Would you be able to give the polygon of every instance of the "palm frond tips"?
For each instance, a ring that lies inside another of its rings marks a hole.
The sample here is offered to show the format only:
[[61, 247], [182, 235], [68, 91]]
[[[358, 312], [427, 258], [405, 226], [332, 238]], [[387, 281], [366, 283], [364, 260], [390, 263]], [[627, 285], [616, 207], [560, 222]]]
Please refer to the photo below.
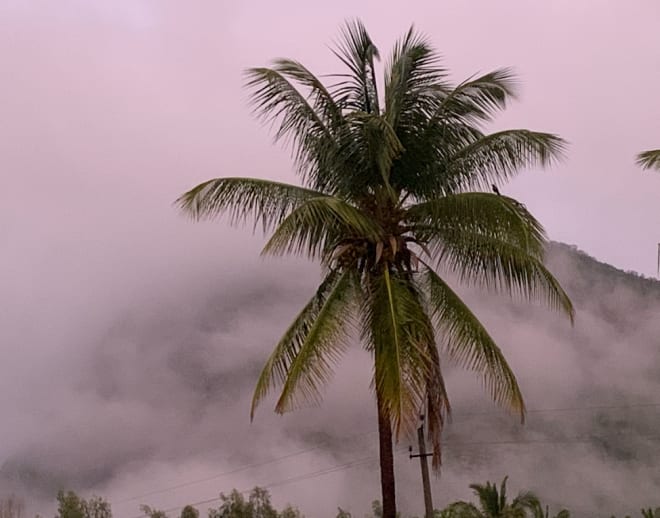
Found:
[[327, 127], [331, 132], [336, 130], [337, 126], [341, 124], [342, 120], [342, 107], [332, 96], [325, 85], [311, 72], [303, 65], [296, 61], [288, 59], [279, 59], [274, 61], [273, 70], [278, 72], [283, 76], [294, 81], [307, 90], [306, 98], [313, 108], [315, 113], [318, 114], [320, 119], [325, 122]]
[[464, 190], [472, 188], [486, 189], [492, 183], [498, 183], [512, 177], [522, 169], [537, 164], [544, 166], [551, 164], [562, 157], [567, 143], [557, 135], [518, 129], [498, 132], [485, 136], [463, 148], [448, 160], [446, 171], [453, 184]]
[[180, 196], [175, 203], [186, 213], [196, 219], [211, 218], [224, 215], [228, 215], [232, 224], [240, 224], [250, 219], [254, 219], [255, 225], [261, 223], [265, 232], [281, 221], [295, 208], [306, 200], [323, 195], [316, 191], [288, 184], [253, 178], [217, 178], [203, 183]]
[[335, 54], [349, 70], [349, 74], [337, 75], [341, 80], [333, 89], [333, 95], [337, 98], [342, 100], [342, 104], [351, 110], [378, 114], [380, 111], [377, 86], [375, 75], [374, 61], [379, 58], [379, 52], [368, 33], [364, 25], [358, 19], [346, 23], [341, 32], [341, 39], [337, 42]]
[[448, 86], [446, 82], [447, 71], [440, 66], [440, 56], [435, 52], [427, 38], [417, 32], [411, 27], [406, 36], [397, 43], [386, 66], [385, 85], [385, 113], [388, 121], [393, 128], [397, 129], [401, 126], [411, 126], [420, 121], [421, 117], [427, 117], [437, 107], [438, 89], [444, 86]]
[[660, 149], [655, 150], [651, 150], [643, 152], [637, 155], [636, 159], [636, 163], [644, 169], [651, 169], [660, 170]]
[[[442, 461], [442, 450], [441, 437], [445, 421], [451, 414], [451, 407], [442, 372], [439, 352], [436, 343], [431, 343], [428, 348], [428, 353], [431, 363], [431, 368], [426, 382], [427, 386], [426, 407], [426, 420], [429, 439], [432, 445], [432, 466], [435, 472], [439, 472]], [[432, 325], [430, 316], [428, 320]]]
[[436, 240], [431, 242], [431, 249], [436, 254], [438, 265], [444, 265], [457, 274], [462, 282], [479, 285], [494, 291], [503, 291], [513, 296], [518, 296], [526, 300], [536, 300], [546, 304], [552, 309], [563, 311], [573, 323], [575, 314], [572, 302], [559, 283], [539, 258], [530, 254], [520, 247], [492, 236], [463, 229], [459, 232], [444, 232], [442, 242]]
[[[275, 140], [290, 143], [298, 171], [301, 175], [305, 184], [323, 190], [328, 188], [328, 181], [323, 176], [342, 167], [341, 152], [337, 140], [338, 129], [341, 125], [341, 110], [333, 101], [332, 97], [314, 77], [305, 69], [291, 61], [281, 61], [276, 63], [274, 68], [252, 68], [247, 71], [247, 86], [251, 93], [251, 100], [257, 117], [275, 128]], [[312, 90], [311, 99], [307, 98], [290, 82], [289, 78], [296, 80]]]
[[433, 115], [433, 120], [442, 120], [465, 123], [471, 123], [491, 120], [495, 112], [505, 108], [508, 100], [516, 97], [517, 84], [513, 70], [509, 68], [503, 68], [463, 82], [454, 88], [443, 88], [439, 105]]
[[444, 234], [456, 235], [465, 231], [486, 235], [512, 244], [519, 247], [527, 253], [539, 258], [543, 256], [546, 239], [543, 227], [523, 205], [511, 198], [490, 193], [474, 192], [452, 194], [432, 200], [413, 205], [406, 209], [406, 219], [413, 227], [420, 238], [442, 240]]
[[277, 407], [278, 411], [282, 412], [294, 405], [295, 402], [305, 400], [313, 403], [318, 400], [320, 385], [327, 380], [331, 373], [333, 363], [346, 346], [344, 338], [350, 318], [354, 295], [352, 273], [348, 270], [344, 272], [331, 271], [318, 288], [316, 293], [291, 324], [278, 343], [263, 369], [256, 385], [251, 407], [252, 419], [257, 406], [270, 391], [280, 387], [284, 388]]
[[460, 298], [428, 265], [424, 273], [424, 280], [434, 323], [442, 331], [444, 338], [444, 347], [450, 358], [481, 376], [486, 389], [494, 401], [518, 413], [524, 419], [525, 407], [522, 395], [516, 379], [500, 349], [477, 318]]
[[302, 403], [319, 399], [320, 387], [328, 381], [333, 372], [333, 368], [349, 345], [347, 338], [350, 325], [356, 307], [358, 283], [356, 273], [347, 268], [338, 277], [331, 291], [326, 297], [298, 350], [295, 358], [288, 368], [288, 373], [276, 406], [276, 412], [283, 413], [290, 410]]

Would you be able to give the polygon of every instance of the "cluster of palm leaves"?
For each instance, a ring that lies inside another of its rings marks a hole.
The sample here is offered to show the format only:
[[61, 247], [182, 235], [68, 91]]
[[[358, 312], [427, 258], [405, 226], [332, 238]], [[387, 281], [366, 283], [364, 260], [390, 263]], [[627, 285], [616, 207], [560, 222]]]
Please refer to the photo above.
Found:
[[654, 169], [660, 171], [660, 149], [656, 149], [642, 152], [637, 155], [636, 159], [638, 165], [645, 169]]
[[440, 439], [443, 423], [451, 408], [441, 369], [441, 355], [477, 373], [493, 400], [524, 417], [525, 406], [519, 385], [499, 346], [449, 283], [453, 280], [544, 302], [574, 318], [571, 301], [542, 261], [546, 239], [542, 226], [520, 202], [500, 194], [497, 186], [527, 167], [549, 165], [561, 156], [565, 142], [556, 135], [522, 129], [487, 133], [484, 126], [515, 97], [515, 77], [509, 69], [496, 70], [454, 85], [429, 41], [412, 29], [396, 44], [385, 64], [382, 96], [376, 76], [376, 62], [380, 55], [362, 23], [347, 23], [334, 53], [347, 70], [326, 84], [297, 61], [279, 58], [270, 67], [249, 69], [246, 80], [257, 117], [274, 127], [275, 139], [290, 145], [302, 186], [254, 178], [222, 177], [203, 183], [181, 196], [178, 204], [196, 219], [225, 215], [235, 224], [251, 221], [269, 235], [263, 254], [300, 254], [321, 262], [324, 271], [321, 285], [277, 343], [258, 380], [250, 412], [273, 390], [280, 390], [275, 409], [281, 413], [318, 400], [341, 355], [357, 338], [373, 358], [372, 384], [376, 397], [379, 420], [384, 516], [395, 516], [392, 438], [413, 430], [420, 413], [424, 413], [434, 449], [434, 467], [440, 466]]
[[[507, 497], [506, 488], [507, 478], [506, 476], [498, 488], [496, 484], [488, 482], [484, 485], [480, 484], [474, 484], [470, 485], [478, 500], [477, 504], [461, 501], [453, 503], [439, 513], [439, 518], [550, 518], [549, 508], [542, 505], [538, 497], [532, 492], [521, 492], [510, 501]], [[552, 518], [569, 518], [570, 514], [567, 510], [563, 509]]]

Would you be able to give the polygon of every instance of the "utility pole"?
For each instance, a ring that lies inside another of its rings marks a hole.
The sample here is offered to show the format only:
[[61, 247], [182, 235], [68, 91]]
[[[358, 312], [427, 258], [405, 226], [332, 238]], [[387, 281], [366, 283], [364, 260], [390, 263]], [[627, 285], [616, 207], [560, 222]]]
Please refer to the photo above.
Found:
[[424, 415], [420, 416], [421, 423], [418, 429], [418, 440], [419, 454], [412, 454], [412, 446], [409, 447], [409, 459], [420, 457], [420, 464], [422, 475], [425, 509], [425, 518], [433, 518], [433, 508], [428, 465], [427, 457], [434, 455], [431, 453], [427, 453], [424, 435]]

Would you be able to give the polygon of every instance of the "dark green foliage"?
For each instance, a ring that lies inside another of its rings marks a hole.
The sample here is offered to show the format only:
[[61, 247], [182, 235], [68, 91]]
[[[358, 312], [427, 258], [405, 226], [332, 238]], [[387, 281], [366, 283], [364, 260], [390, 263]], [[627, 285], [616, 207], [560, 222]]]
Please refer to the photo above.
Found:
[[469, 485], [477, 497], [477, 504], [460, 501], [452, 504], [443, 511], [443, 518], [538, 518], [535, 513], [542, 508], [539, 499], [532, 492], [521, 492], [511, 501], [507, 498], [506, 489], [507, 478], [505, 477], [499, 488], [494, 484], [487, 481], [485, 485], [479, 484]]
[[110, 504], [101, 497], [92, 497], [87, 500], [78, 496], [75, 492], [71, 491], [66, 492], [60, 491], [57, 496], [58, 506], [58, 514], [56, 518], [112, 518], [112, 514]]
[[180, 516], [180, 518], [199, 518], [199, 511], [191, 505], [186, 505], [182, 510]]
[[220, 496], [222, 503], [218, 508], [213, 509], [209, 509], [208, 518], [304, 518], [297, 509], [288, 506], [279, 513], [271, 504], [269, 492], [263, 488], [255, 487], [246, 499], [241, 492], [234, 490], [228, 495], [223, 493]]
[[153, 508], [147, 505], [140, 505], [140, 511], [149, 518], [168, 518], [166, 513], [164, 511]]

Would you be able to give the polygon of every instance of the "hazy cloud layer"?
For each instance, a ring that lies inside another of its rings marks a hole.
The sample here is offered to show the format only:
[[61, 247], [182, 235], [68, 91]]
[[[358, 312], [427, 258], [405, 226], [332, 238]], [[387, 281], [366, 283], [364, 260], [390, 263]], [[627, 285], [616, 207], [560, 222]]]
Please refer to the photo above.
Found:
[[[542, 6], [521, 1], [462, 3], [407, 2], [385, 11], [382, 3], [341, 1], [324, 4], [305, 2], [49, 2], [6, 0], [1, 6], [3, 82], [0, 88], [0, 133], [2, 280], [0, 389], [2, 490], [24, 490], [36, 510], [49, 511], [54, 490], [64, 485], [110, 497], [118, 517], [132, 517], [141, 501], [169, 508], [214, 497], [219, 491], [272, 483], [358, 461], [346, 469], [272, 488], [276, 501], [298, 503], [309, 516], [331, 516], [337, 504], [362, 512], [378, 494], [373, 407], [368, 388], [370, 373], [367, 357], [354, 351], [341, 366], [323, 407], [279, 418], [264, 407], [252, 426], [247, 415], [252, 385], [266, 353], [318, 281], [315, 268], [301, 261], [263, 261], [257, 257], [261, 240], [219, 224], [194, 225], [177, 214], [171, 200], [196, 182], [227, 173], [292, 180], [289, 158], [250, 117], [241, 88], [241, 69], [282, 55], [298, 58], [320, 74], [336, 70], [336, 62], [327, 48], [345, 17], [361, 16], [384, 51], [413, 21], [437, 43], [458, 81], [475, 72], [513, 64], [521, 75], [522, 97], [497, 124], [558, 132], [572, 142], [568, 160], [550, 173], [529, 172], [507, 188], [542, 219], [554, 239], [571, 242], [618, 266], [651, 274], [655, 267], [660, 177], [638, 172], [631, 159], [636, 151], [660, 145], [660, 48], [657, 44], [658, 2], [592, 4], [558, 1]], [[531, 413], [524, 429], [486, 404], [471, 377], [451, 371], [448, 376], [457, 414], [447, 436], [446, 470], [435, 486], [437, 503], [469, 496], [468, 482], [511, 475], [514, 488], [530, 487], [577, 510], [599, 507], [617, 513], [652, 504], [657, 484], [658, 407], [570, 409], [611, 405], [654, 403], [658, 388], [658, 286], [618, 275], [557, 249], [550, 263], [578, 302], [578, 320], [573, 330], [559, 316], [464, 291], [505, 349], [520, 377], [531, 409], [559, 409]], [[397, 459], [403, 510], [420, 511], [418, 466], [402, 452]], [[133, 500], [127, 499], [289, 455], [286, 459]]]

